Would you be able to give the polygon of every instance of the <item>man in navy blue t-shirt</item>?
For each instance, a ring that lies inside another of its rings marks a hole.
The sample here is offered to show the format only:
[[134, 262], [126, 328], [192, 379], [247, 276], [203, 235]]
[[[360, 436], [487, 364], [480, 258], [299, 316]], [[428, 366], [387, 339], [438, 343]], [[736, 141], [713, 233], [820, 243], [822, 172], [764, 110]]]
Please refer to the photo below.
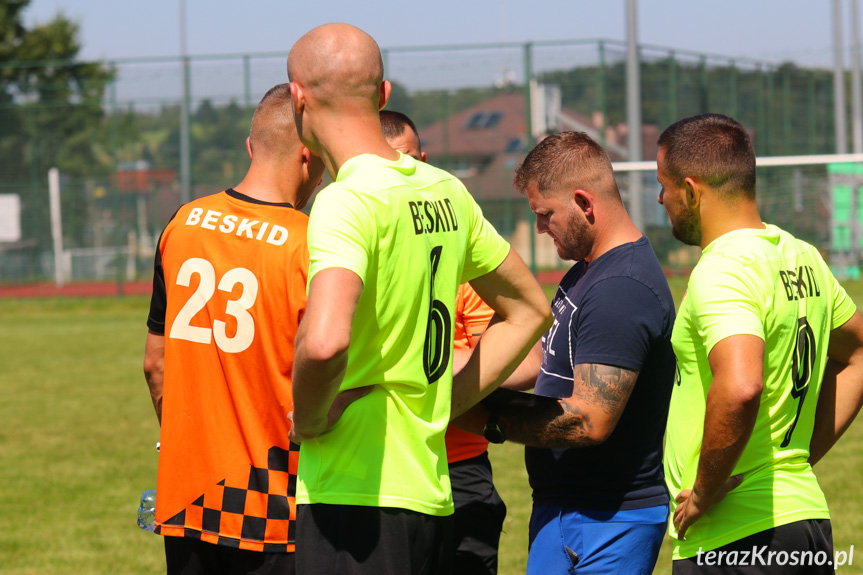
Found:
[[662, 467], [662, 444], [675, 372], [675, 360], [670, 341], [674, 318], [674, 305], [665, 276], [650, 244], [629, 218], [621, 199], [606, 152], [584, 133], [566, 132], [549, 136], [532, 150], [516, 173], [514, 186], [527, 195], [532, 210], [537, 214], [537, 232], [550, 234], [561, 258], [577, 261], [561, 281], [552, 304], [555, 322], [543, 338], [543, 359], [534, 394], [501, 390], [495, 392], [482, 403], [492, 413], [485, 427], [486, 436], [499, 442], [508, 439], [527, 445], [525, 458], [534, 500], [530, 526], [529, 574], [574, 573], [652, 573], [667, 522], [668, 498]]

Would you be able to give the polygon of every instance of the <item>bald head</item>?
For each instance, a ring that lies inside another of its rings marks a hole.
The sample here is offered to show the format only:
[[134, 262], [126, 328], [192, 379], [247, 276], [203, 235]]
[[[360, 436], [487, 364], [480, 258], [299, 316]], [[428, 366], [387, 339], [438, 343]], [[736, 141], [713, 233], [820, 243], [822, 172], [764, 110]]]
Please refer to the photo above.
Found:
[[283, 83], [275, 86], [268, 91], [257, 106], [251, 122], [250, 137], [250, 145], [254, 159], [279, 160], [291, 154], [302, 145], [297, 134], [294, 123], [294, 116], [292, 111], [290, 87], [288, 83]]
[[358, 28], [347, 24], [333, 23], [314, 28], [298, 40], [290, 51], [287, 64], [289, 80], [302, 85], [306, 91], [322, 105], [329, 106], [353, 100], [378, 110], [380, 86], [383, 80], [383, 64], [379, 47], [373, 38]]

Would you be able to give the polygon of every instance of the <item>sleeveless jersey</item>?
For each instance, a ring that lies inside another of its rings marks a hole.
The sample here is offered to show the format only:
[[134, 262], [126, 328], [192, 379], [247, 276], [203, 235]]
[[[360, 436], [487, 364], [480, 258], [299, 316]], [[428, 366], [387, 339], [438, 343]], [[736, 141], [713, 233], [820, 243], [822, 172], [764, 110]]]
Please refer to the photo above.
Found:
[[188, 537], [235, 548], [272, 552], [294, 551], [295, 490], [299, 448], [288, 441], [290, 425], [285, 415], [292, 409], [291, 382], [295, 334], [305, 309], [308, 254], [306, 239], [308, 218], [288, 204], [269, 204], [229, 190], [182, 205], [162, 234], [156, 259], [153, 297], [148, 327], [165, 335], [164, 392], [157, 492], [156, 531], [162, 535]]

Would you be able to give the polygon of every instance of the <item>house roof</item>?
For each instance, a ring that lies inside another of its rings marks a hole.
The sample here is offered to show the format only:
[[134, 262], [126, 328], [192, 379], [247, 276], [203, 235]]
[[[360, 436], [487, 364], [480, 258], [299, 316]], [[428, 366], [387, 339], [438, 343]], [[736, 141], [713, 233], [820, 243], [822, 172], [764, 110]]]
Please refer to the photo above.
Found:
[[[431, 158], [441, 158], [445, 156], [469, 156], [486, 157], [503, 153], [516, 137], [522, 140], [526, 132], [524, 95], [520, 93], [501, 93], [487, 100], [452, 115], [444, 122], [438, 122], [419, 131], [423, 149]], [[445, 127], [448, 134], [444, 137]]]
[[[476, 199], [498, 199], [518, 197], [518, 193], [512, 189], [512, 179], [514, 172], [524, 159], [527, 128], [525, 120], [525, 99], [522, 91], [500, 93], [482, 102], [451, 115], [448, 119], [419, 130], [423, 149], [432, 164], [441, 164], [449, 156], [451, 171], [460, 178]], [[596, 140], [600, 140], [601, 118], [597, 113], [591, 118], [569, 109], [561, 109], [558, 121], [558, 129], [584, 131]], [[605, 127], [605, 147], [612, 161], [625, 161], [627, 156], [627, 127], [624, 123]], [[658, 129], [652, 125], [645, 125], [642, 129], [644, 158], [655, 158]]]
[[[519, 153], [523, 151], [527, 126], [525, 120], [525, 103], [523, 91], [498, 94], [489, 99], [451, 115], [446, 121], [438, 122], [420, 130], [423, 149], [431, 158], [455, 157], [484, 158], [501, 154]], [[563, 107], [560, 111], [559, 129], [582, 131], [600, 141], [601, 117], [591, 118]], [[626, 123], [605, 126], [604, 140], [606, 149], [612, 161], [626, 161], [628, 132]], [[644, 125], [642, 129], [642, 149], [644, 158], [656, 158], [658, 129], [655, 125]]]

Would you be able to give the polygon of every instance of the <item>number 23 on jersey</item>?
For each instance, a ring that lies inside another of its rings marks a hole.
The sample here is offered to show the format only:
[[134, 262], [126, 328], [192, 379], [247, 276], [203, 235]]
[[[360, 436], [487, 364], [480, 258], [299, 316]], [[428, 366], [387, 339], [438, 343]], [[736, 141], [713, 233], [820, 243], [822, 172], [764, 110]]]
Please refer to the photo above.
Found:
[[[178, 313], [170, 329], [169, 337], [204, 344], [210, 344], [213, 337], [220, 350], [229, 353], [238, 353], [247, 349], [252, 343], [255, 333], [254, 319], [248, 311], [256, 301], [259, 287], [257, 278], [250, 270], [240, 267], [231, 269], [222, 275], [217, 284], [216, 270], [210, 262], [201, 258], [190, 258], [181, 265], [175, 284], [189, 288], [193, 276], [197, 275], [200, 279], [197, 288]], [[231, 293], [238, 282], [243, 287], [238, 299], [228, 300], [223, 314], [235, 318], [237, 326], [236, 333], [229, 338], [226, 328], [226, 322], [220, 319], [213, 319], [212, 328], [190, 325], [194, 316], [203, 309], [215, 293], [215, 289]]]

